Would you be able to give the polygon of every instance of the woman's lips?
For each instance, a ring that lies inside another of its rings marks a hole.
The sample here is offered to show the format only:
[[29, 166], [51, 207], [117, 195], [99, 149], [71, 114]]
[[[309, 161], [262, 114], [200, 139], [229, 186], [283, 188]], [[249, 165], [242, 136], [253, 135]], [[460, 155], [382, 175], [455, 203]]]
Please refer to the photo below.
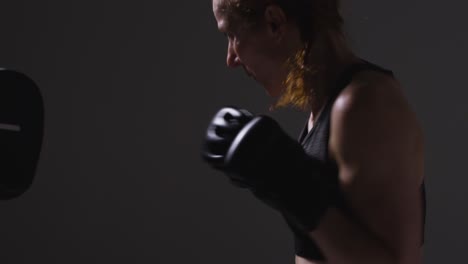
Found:
[[247, 71], [245, 71], [248, 76], [256, 80], [256, 78], [254, 74], [246, 70]]
[[255, 75], [251, 72], [244, 66], [243, 67], [243, 68], [246, 74], [250, 77], [256, 80]]

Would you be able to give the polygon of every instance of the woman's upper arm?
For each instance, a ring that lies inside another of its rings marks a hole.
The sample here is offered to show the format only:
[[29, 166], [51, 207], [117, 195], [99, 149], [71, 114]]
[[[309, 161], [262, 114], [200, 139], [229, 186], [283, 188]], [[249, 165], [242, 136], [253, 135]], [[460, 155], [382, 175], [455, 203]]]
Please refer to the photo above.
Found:
[[320, 261], [314, 261], [303, 258], [299, 256], [295, 255], [295, 264], [324, 264], [324, 262]]
[[423, 173], [423, 162], [422, 135], [414, 115], [406, 101], [397, 83], [384, 79], [376, 79], [367, 83], [359, 83], [345, 88], [335, 102], [332, 110], [330, 140], [330, 154], [338, 165], [340, 181], [345, 197], [358, 221], [368, 230], [390, 248], [397, 257], [407, 257], [420, 245], [421, 232], [421, 199], [419, 190]]

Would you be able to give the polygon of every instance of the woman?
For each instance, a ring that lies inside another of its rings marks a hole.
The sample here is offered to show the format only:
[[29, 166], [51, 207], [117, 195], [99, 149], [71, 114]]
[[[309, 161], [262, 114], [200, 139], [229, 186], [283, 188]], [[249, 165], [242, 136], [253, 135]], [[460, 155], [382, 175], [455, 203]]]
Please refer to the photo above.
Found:
[[[259, 120], [243, 109], [222, 109], [215, 117], [208, 130], [204, 156], [207, 161], [227, 174], [236, 185], [252, 189], [256, 196], [282, 213], [295, 236], [296, 264], [315, 263], [387, 263], [416, 264], [422, 262], [422, 239], [424, 231], [423, 132], [405, 97], [399, 82], [394, 77], [392, 72], [360, 59], [348, 48], [343, 32], [343, 20], [339, 13], [339, 0], [213, 0], [213, 10], [219, 30], [228, 37], [227, 66], [232, 67], [243, 67], [246, 73], [263, 86], [275, 102], [271, 109], [290, 105], [311, 113], [299, 138], [300, 147], [306, 154], [309, 166], [296, 160], [304, 160], [298, 150], [271, 121]], [[261, 188], [255, 175], [269, 175], [261, 181], [276, 180]], [[312, 174], [315, 181], [310, 180]]]

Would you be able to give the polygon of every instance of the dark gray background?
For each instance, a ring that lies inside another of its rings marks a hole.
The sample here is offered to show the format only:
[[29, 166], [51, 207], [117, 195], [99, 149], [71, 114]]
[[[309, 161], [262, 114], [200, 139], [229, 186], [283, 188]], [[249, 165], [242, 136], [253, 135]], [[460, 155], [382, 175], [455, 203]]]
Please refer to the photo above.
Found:
[[[43, 92], [46, 110], [46, 134], [37, 176], [32, 188], [19, 199], [0, 203], [0, 262], [5, 263], [240, 263], [293, 263], [292, 236], [280, 216], [253, 198], [249, 193], [233, 188], [222, 175], [209, 169], [200, 159], [200, 145], [208, 122], [220, 106], [238, 105], [257, 113], [266, 111], [270, 101], [262, 88], [243, 75], [242, 71], [225, 68], [226, 40], [217, 32], [210, 1], [110, 1], [16, 0], [2, 2], [0, 13], [0, 66], [25, 72], [37, 82]], [[467, 182], [465, 164], [468, 131], [465, 81], [468, 38], [466, 32], [466, 1], [450, 0], [432, 4], [425, 1], [384, 1], [356, 0], [344, 3], [344, 13], [351, 42], [356, 52], [364, 58], [393, 70], [404, 86], [408, 99], [425, 129], [426, 143], [426, 177], [428, 200], [425, 263], [464, 263], [468, 234], [465, 186]], [[294, 138], [305, 122], [306, 114], [291, 110], [282, 110], [272, 114]]]

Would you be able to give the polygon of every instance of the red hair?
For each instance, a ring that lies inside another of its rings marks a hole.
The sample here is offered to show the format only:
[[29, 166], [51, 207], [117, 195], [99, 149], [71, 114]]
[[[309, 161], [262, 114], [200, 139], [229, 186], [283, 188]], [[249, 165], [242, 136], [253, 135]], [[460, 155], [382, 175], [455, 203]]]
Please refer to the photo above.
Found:
[[271, 4], [276, 4], [283, 10], [287, 18], [291, 20], [298, 26], [301, 38], [304, 44], [304, 48], [291, 56], [285, 63], [289, 73], [284, 83], [285, 89], [280, 97], [270, 109], [273, 109], [290, 105], [302, 110], [307, 110], [311, 99], [314, 95], [314, 90], [307, 90], [304, 84], [304, 76], [316, 74], [320, 69], [313, 65], [307, 63], [308, 48], [318, 33], [331, 32], [344, 36], [343, 31], [343, 24], [344, 22], [339, 10], [339, 0], [225, 0], [222, 8], [229, 13], [235, 15], [244, 21], [249, 29], [254, 29], [260, 24], [258, 23], [263, 17], [263, 12], [265, 7]]

